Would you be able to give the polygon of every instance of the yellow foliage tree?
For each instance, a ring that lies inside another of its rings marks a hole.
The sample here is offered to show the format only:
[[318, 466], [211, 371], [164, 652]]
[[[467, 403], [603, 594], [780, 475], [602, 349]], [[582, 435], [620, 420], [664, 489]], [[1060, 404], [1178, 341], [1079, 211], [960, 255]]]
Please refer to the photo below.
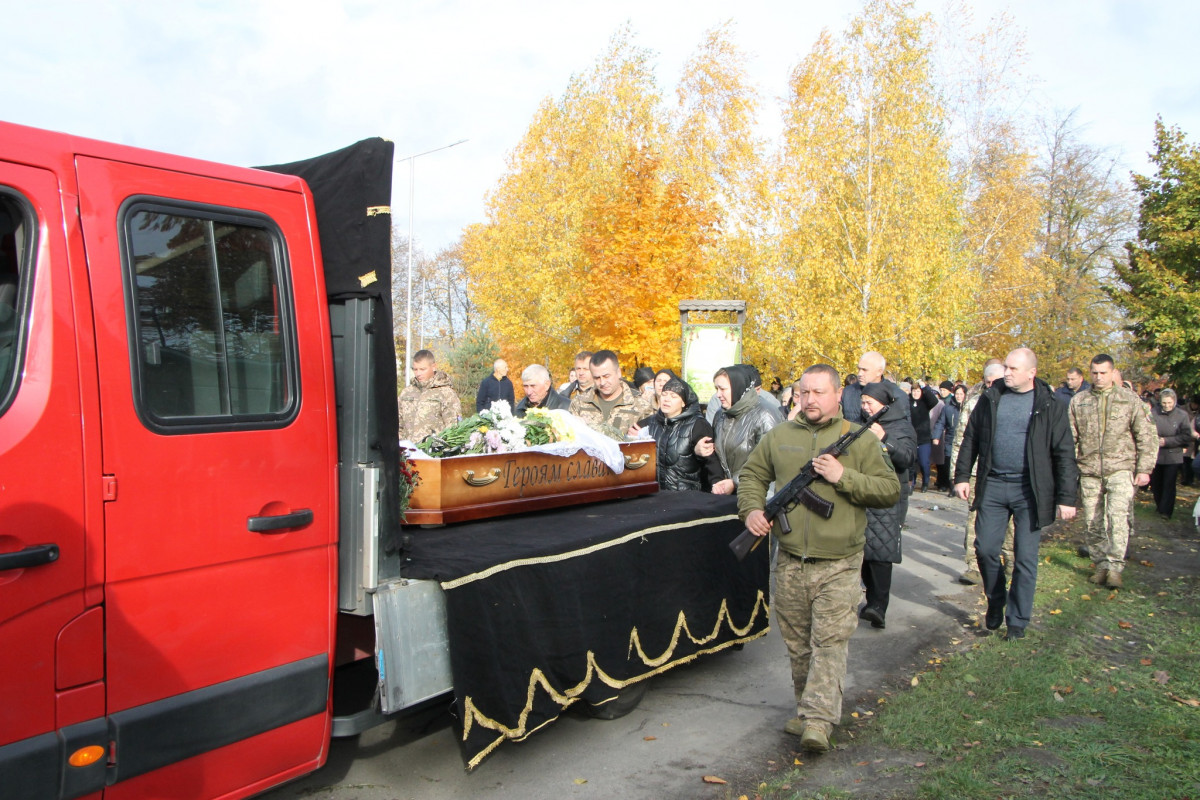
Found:
[[626, 159], [617, 193], [595, 198], [585, 220], [581, 242], [587, 264], [588, 285], [602, 288], [600, 296], [591, 291], [570, 297], [569, 304], [582, 329], [617, 352], [630, 355], [657, 368], [678, 364], [680, 351], [679, 300], [694, 297], [711, 283], [703, 252], [713, 223], [712, 213], [691, 200], [684, 181], [662, 175], [661, 160], [642, 150], [635, 150]]
[[927, 16], [913, 16], [910, 3], [870, 2], [840, 43], [825, 33], [792, 74], [785, 118], [784, 149], [777, 167], [775, 217], [780, 233], [774, 257], [759, 264], [752, 278], [757, 313], [752, 315], [746, 349], [752, 359], [791, 374], [816, 361], [851, 370], [864, 350], [881, 350], [897, 370], [915, 375], [961, 369], [970, 355], [957, 339], [970, 310], [976, 279], [965, 252], [959, 187], [952, 174], [943, 128], [944, 113], [931, 79]]
[[487, 223], [470, 226], [463, 234], [463, 256], [472, 296], [506, 357], [518, 365], [536, 362], [566, 368], [576, 351], [610, 346], [585, 327], [576, 310], [587, 302], [607, 305], [607, 286], [596, 285], [588, 276], [589, 257], [582, 244], [589, 214], [601, 199], [616, 196], [624, 179], [626, 154], [636, 150], [661, 151], [665, 127], [647, 51], [633, 45], [627, 27], [614, 36], [609, 49], [590, 72], [573, 78], [561, 100], [545, 99], [520, 144], [509, 157], [508, 171], [487, 200]]

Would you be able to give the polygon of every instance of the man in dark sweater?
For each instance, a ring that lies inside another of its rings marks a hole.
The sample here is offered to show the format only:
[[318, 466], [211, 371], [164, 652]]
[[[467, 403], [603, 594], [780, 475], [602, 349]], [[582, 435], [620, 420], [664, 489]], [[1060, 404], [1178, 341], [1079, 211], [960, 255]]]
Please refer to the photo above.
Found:
[[[965, 501], [969, 495], [971, 470], [978, 460], [975, 494], [976, 526], [976, 553], [988, 605], [985, 620], [986, 629], [993, 630], [1007, 622], [1007, 639], [1021, 639], [1030, 620], [1037, 573], [1040, 529], [1054, 521], [1056, 514], [1064, 520], [1074, 519], [1078, 479], [1073, 440], [1066, 407], [1055, 399], [1049, 386], [1036, 376], [1037, 358], [1030, 349], [1020, 348], [1009, 353], [1005, 361], [1003, 387], [997, 382], [984, 392], [968, 422], [955, 467], [955, 493]], [[1014, 523], [1014, 561], [1010, 588], [1006, 586], [1006, 576], [999, 557], [1009, 519]]]

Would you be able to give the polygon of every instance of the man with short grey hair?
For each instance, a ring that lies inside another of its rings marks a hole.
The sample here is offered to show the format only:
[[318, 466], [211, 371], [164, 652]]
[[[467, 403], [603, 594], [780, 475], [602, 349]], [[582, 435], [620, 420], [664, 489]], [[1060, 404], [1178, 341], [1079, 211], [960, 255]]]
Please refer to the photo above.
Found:
[[568, 410], [571, 402], [560, 394], [552, 389], [552, 382], [550, 374], [546, 367], [540, 364], [531, 364], [524, 369], [521, 375], [522, 383], [525, 396], [517, 405], [514, 413], [518, 417], [524, 417], [527, 411], [532, 408]]

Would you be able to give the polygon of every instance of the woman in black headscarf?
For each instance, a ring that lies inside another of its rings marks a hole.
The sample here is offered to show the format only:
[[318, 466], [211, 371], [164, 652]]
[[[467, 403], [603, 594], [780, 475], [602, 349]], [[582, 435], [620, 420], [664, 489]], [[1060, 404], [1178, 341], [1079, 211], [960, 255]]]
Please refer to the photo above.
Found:
[[[894, 506], [885, 509], [867, 508], [865, 538], [861, 576], [866, 592], [866, 604], [859, 612], [860, 618], [868, 621], [876, 628], [884, 628], [890, 597], [890, 590], [893, 564], [901, 562], [901, 528], [900, 509], [902, 497]], [[862, 386], [861, 403], [864, 417], [872, 415], [887, 405], [888, 411], [869, 429], [880, 441], [901, 485], [908, 479], [909, 471], [917, 461], [917, 439], [913, 427], [906, 417], [902, 403], [894, 402], [888, 387], [878, 381]]]
[[719, 460], [713, 453], [705, 457], [696, 454], [696, 444], [703, 439], [712, 437], [714, 431], [701, 412], [697, 396], [690, 386], [679, 378], [671, 378], [664, 385], [660, 393], [659, 410], [654, 415], [639, 422], [639, 427], [646, 429], [657, 443], [658, 483], [664, 491], [708, 490], [725, 476]]
[[713, 424], [715, 435], [711, 441], [698, 443], [697, 452], [703, 455], [716, 452], [727, 478], [714, 485], [712, 491], [717, 494], [731, 494], [736, 491], [738, 476], [750, 453], [765, 433], [783, 420], [781, 408], [775, 403], [768, 404], [759, 402], [757, 389], [751, 371], [743, 364], [723, 368], [714, 375], [714, 385], [721, 408], [717, 412]]

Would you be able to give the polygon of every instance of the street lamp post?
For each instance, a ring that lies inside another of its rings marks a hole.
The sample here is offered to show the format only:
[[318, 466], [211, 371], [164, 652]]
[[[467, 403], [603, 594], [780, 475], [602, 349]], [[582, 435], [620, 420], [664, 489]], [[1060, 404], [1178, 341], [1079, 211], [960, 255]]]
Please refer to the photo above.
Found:
[[408, 384], [411, 378], [412, 351], [411, 347], [412, 331], [411, 319], [412, 309], [413, 249], [413, 216], [415, 173], [415, 158], [453, 147], [468, 141], [466, 138], [450, 144], [401, 158], [395, 160], [398, 162], [409, 161], [409, 224], [407, 270], [406, 307], [406, 336], [405, 359], [405, 376], [404, 385]]

